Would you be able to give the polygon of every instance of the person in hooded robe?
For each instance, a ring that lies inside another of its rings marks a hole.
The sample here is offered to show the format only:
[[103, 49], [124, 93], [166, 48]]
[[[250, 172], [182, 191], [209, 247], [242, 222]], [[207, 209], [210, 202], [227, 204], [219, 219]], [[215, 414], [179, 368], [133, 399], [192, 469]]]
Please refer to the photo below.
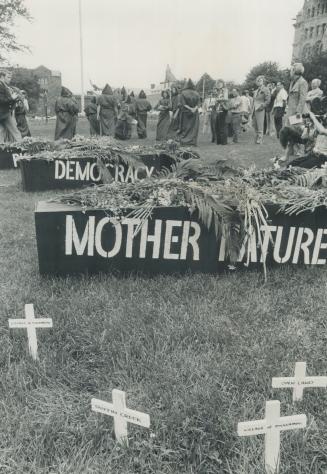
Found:
[[138, 99], [136, 99], [135, 104], [136, 115], [137, 121], [137, 132], [139, 139], [143, 139], [147, 137], [147, 117], [148, 113], [152, 108], [151, 104], [147, 99], [145, 92], [142, 90], [139, 95]]
[[167, 137], [170, 124], [170, 116], [171, 104], [169, 92], [165, 89], [161, 94], [162, 97], [155, 108], [157, 110], [159, 110], [159, 114], [156, 132], [156, 141], [163, 141], [167, 140]]
[[99, 122], [97, 118], [97, 100], [96, 96], [95, 96], [91, 98], [91, 102], [85, 107], [84, 111], [87, 118], [89, 122], [90, 128], [90, 134], [91, 136], [95, 136], [100, 135], [100, 127]]
[[167, 137], [171, 139], [175, 139], [178, 132], [180, 128], [180, 91], [178, 87], [174, 85], [171, 89], [171, 106], [172, 116], [168, 132]]
[[115, 130], [115, 138], [122, 140], [127, 140], [131, 138], [132, 130], [132, 123], [134, 119], [130, 113], [133, 109], [132, 101], [129, 95], [126, 100], [122, 105], [119, 113], [117, 122]]
[[127, 99], [127, 93], [125, 87], [123, 86], [120, 92], [122, 98], [123, 99], [121, 100], [125, 102]]
[[20, 131], [22, 137], [31, 137], [31, 134], [27, 120], [26, 115], [29, 109], [28, 104], [26, 97], [26, 93], [24, 90], [20, 90], [19, 92], [18, 90], [18, 97], [16, 101], [15, 110], [15, 116], [18, 130]]
[[100, 136], [114, 136], [118, 112], [118, 103], [117, 99], [114, 95], [111, 87], [107, 84], [103, 90], [101, 95], [97, 98], [97, 117], [100, 123]]
[[57, 100], [55, 104], [55, 110], [57, 118], [56, 124], [55, 135], [55, 140], [64, 139], [71, 139], [75, 136], [79, 109], [78, 104], [71, 91], [65, 87], [62, 87], [61, 92], [61, 96]]
[[195, 87], [191, 79], [189, 79], [183, 89], [181, 93], [180, 99], [181, 121], [180, 129], [179, 138], [181, 145], [197, 145], [197, 141], [199, 130], [199, 117], [200, 95], [196, 92]]
[[12, 72], [8, 70], [0, 70], [0, 143], [11, 142], [16, 142], [21, 140], [22, 138], [20, 131], [18, 130], [14, 114], [15, 103], [18, 97], [17, 93], [9, 85], [12, 78]]

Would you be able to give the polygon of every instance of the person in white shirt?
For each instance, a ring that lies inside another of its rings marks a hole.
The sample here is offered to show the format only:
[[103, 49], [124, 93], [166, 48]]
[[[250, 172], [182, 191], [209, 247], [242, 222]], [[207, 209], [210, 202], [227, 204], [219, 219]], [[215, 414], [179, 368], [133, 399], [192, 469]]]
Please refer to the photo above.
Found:
[[241, 96], [241, 104], [240, 108], [241, 116], [241, 120], [243, 131], [246, 131], [246, 125], [248, 125], [249, 119], [249, 117], [252, 111], [252, 107], [251, 102], [249, 98], [246, 94], [248, 91], [244, 91]]
[[233, 133], [233, 142], [238, 144], [241, 125], [242, 117], [242, 100], [237, 89], [235, 88], [234, 88], [231, 93], [232, 98], [230, 100], [230, 104], [229, 109], [231, 113], [231, 121]]
[[207, 133], [210, 124], [210, 127], [212, 135], [212, 142], [216, 142], [216, 135], [215, 126], [216, 114], [215, 110], [217, 91], [215, 88], [210, 94], [203, 102], [203, 115], [204, 119], [203, 124], [203, 134]]
[[278, 82], [276, 88], [276, 92], [277, 92], [273, 107], [273, 111], [275, 127], [276, 128], [277, 138], [279, 138], [281, 130], [283, 126], [283, 118], [285, 114], [286, 106], [288, 98], [288, 94], [284, 87], [283, 82]]

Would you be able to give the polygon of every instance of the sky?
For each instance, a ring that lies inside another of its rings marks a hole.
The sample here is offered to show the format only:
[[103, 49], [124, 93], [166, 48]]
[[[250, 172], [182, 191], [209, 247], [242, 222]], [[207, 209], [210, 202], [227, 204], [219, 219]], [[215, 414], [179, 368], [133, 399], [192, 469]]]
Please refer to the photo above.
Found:
[[[283, 67], [290, 67], [294, 30], [293, 21], [305, 0], [110, 0], [81, 0], [83, 15], [84, 63], [85, 90], [90, 89], [90, 80], [101, 88], [107, 83], [115, 87], [142, 88], [149, 89], [151, 84], [159, 84], [164, 78], [166, 65], [169, 64], [175, 76], [180, 79], [188, 77], [198, 80], [205, 71], [215, 79], [220, 78], [242, 82], [252, 66], [264, 61], [276, 61]], [[31, 52], [16, 54], [10, 58], [13, 64], [33, 68], [42, 64], [52, 69], [61, 71], [63, 83], [75, 93], [81, 91], [80, 54], [78, 0], [25, 0], [33, 19], [31, 23], [21, 20], [14, 26], [18, 39], [30, 48]]]

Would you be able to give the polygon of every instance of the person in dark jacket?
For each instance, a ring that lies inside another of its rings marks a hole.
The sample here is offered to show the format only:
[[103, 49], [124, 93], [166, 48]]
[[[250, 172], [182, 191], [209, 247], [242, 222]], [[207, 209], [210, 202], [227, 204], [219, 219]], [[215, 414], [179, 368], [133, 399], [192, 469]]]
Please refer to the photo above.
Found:
[[96, 105], [97, 99], [95, 95], [93, 98], [92, 96], [91, 102], [85, 107], [84, 111], [87, 118], [89, 122], [90, 128], [90, 135], [93, 136], [100, 135], [100, 127], [99, 122], [97, 118], [97, 103]]
[[228, 130], [227, 117], [229, 108], [228, 91], [223, 80], [218, 80], [216, 86], [216, 104], [214, 108], [215, 116], [215, 123], [214, 121], [215, 132], [213, 135], [218, 146], [219, 145], [228, 145]]
[[12, 76], [11, 71], [5, 70], [0, 70], [0, 143], [11, 142], [16, 142], [21, 140], [22, 138], [20, 131], [18, 130], [14, 114], [15, 103], [19, 95], [9, 86]]
[[27, 106], [28, 108], [28, 103], [26, 97], [26, 92], [22, 90], [21, 90], [17, 92], [19, 93], [19, 95], [16, 101], [15, 110], [15, 116], [18, 130], [20, 131], [22, 137], [29, 137], [32, 135], [31, 134], [27, 120], [26, 115], [28, 111]]
[[71, 139], [75, 136], [79, 110], [77, 102], [73, 96], [72, 92], [68, 89], [66, 87], [62, 87], [61, 92], [61, 97], [58, 98], [55, 104], [55, 110], [57, 118], [56, 125], [55, 136], [55, 140], [64, 139]]
[[107, 84], [98, 98], [97, 102], [98, 108], [97, 113], [97, 117], [100, 123], [100, 136], [114, 136], [116, 123], [118, 114], [118, 103], [117, 99], [114, 95], [111, 87]]
[[142, 90], [139, 95], [138, 100], [137, 98], [135, 102], [135, 106], [137, 121], [137, 131], [139, 139], [143, 139], [147, 137], [147, 117], [148, 113], [152, 108], [151, 103], [147, 100], [145, 92]]
[[156, 110], [159, 110], [159, 114], [157, 126], [156, 137], [156, 141], [163, 141], [167, 140], [167, 137], [170, 124], [170, 115], [171, 103], [169, 93], [168, 91], [164, 90], [161, 94], [162, 97], [156, 107]]
[[196, 92], [195, 87], [191, 79], [189, 79], [183, 89], [180, 98], [181, 122], [181, 129], [179, 134], [179, 138], [181, 145], [197, 145], [197, 141], [199, 130], [199, 117], [200, 95]]

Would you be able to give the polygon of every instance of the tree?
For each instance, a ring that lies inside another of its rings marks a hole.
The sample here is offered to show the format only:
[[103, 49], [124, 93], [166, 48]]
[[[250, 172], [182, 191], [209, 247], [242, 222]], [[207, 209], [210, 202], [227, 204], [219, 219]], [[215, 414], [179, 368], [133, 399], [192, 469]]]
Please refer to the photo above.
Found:
[[278, 83], [276, 82], [282, 81], [288, 88], [289, 78], [289, 70], [281, 70], [277, 62], [265, 62], [259, 64], [251, 69], [247, 76], [242, 88], [249, 89], [256, 89], [256, 78], [261, 75], [265, 76], [268, 83], [273, 82]]
[[197, 92], [202, 96], [203, 94], [203, 85], [204, 87], [204, 95], [206, 96], [210, 92], [211, 92], [215, 85], [216, 81], [210, 77], [211, 76], [207, 73], [206, 73], [201, 76], [201, 77], [199, 81], [197, 82], [196, 87]]
[[27, 92], [28, 98], [29, 103], [31, 112], [35, 112], [37, 108], [37, 104], [40, 97], [40, 86], [36, 77], [34, 76], [33, 71], [23, 68], [13, 69], [13, 74], [11, 84], [16, 87]]
[[321, 88], [326, 92], [327, 90], [327, 52], [322, 53], [313, 55], [310, 61], [303, 63], [305, 70], [304, 76], [309, 82], [316, 78], [321, 80], [322, 82]]
[[30, 16], [24, 4], [24, 0], [0, 0], [0, 61], [6, 61], [6, 57], [8, 53], [20, 51], [26, 49], [26, 47], [18, 43], [15, 34], [12, 30], [14, 23], [17, 18], [24, 18], [30, 20]]

